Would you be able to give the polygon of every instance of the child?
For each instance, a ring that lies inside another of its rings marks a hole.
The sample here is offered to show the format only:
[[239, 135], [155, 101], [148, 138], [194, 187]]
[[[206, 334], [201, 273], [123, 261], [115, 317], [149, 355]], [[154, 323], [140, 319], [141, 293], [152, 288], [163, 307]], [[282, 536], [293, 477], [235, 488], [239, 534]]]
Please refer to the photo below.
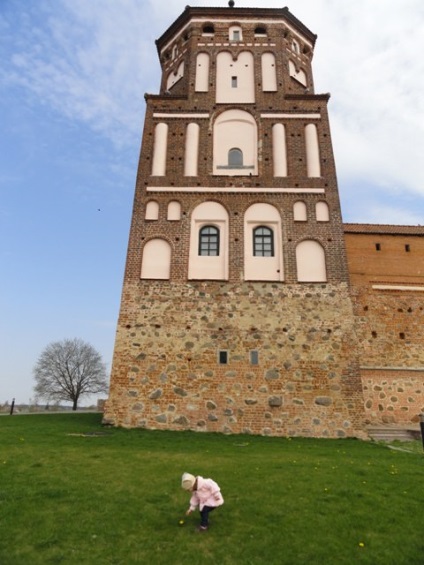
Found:
[[207, 531], [209, 523], [209, 513], [219, 506], [223, 504], [224, 500], [220, 491], [220, 488], [216, 482], [209, 478], [205, 479], [200, 476], [194, 476], [188, 473], [184, 473], [182, 476], [182, 489], [193, 493], [190, 500], [190, 506], [186, 513], [188, 515], [195, 510], [197, 506], [199, 506], [201, 521], [198, 531], [203, 532]]

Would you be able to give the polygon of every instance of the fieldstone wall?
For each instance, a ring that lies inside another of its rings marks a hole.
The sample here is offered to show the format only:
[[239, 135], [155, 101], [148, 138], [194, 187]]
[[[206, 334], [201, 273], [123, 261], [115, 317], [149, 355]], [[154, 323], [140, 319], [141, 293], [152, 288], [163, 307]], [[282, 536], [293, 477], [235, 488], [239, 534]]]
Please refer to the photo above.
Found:
[[352, 291], [354, 310], [356, 314], [356, 331], [358, 338], [359, 355], [364, 395], [364, 402], [367, 423], [374, 425], [383, 424], [396, 424], [401, 425], [414, 424], [419, 421], [419, 414], [424, 411], [424, 351], [422, 345], [424, 341], [424, 297], [422, 292], [373, 289], [371, 284], [353, 285]]
[[393, 424], [402, 425], [415, 424], [420, 421], [419, 415], [424, 412], [424, 371], [387, 369], [383, 370], [369, 369], [362, 369], [362, 378], [367, 424]]
[[[363, 398], [358, 364], [355, 356], [356, 346], [352, 307], [347, 284], [286, 285], [265, 283], [224, 284], [219, 282], [181, 284], [147, 281], [125, 284], [115, 349], [110, 395], [105, 407], [104, 423], [129, 427], [261, 434], [263, 435], [333, 437], [363, 436], [364, 422]], [[219, 364], [219, 351], [227, 351], [228, 364]], [[257, 352], [258, 364], [251, 364], [251, 351]]]

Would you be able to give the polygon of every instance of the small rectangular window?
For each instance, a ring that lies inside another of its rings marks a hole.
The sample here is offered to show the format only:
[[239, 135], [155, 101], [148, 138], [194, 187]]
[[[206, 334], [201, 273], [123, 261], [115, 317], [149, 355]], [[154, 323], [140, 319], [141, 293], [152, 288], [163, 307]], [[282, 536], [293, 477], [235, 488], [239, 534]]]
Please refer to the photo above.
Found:
[[405, 245], [405, 250], [406, 252], [410, 252], [410, 245], [408, 244]]
[[238, 30], [234, 30], [232, 34], [232, 40], [235, 41], [240, 41], [240, 31]]
[[218, 359], [219, 357], [219, 364], [228, 364], [228, 352], [220, 349]]
[[237, 88], [237, 76], [232, 76], [231, 79], [231, 84], [232, 88]]
[[259, 361], [259, 355], [257, 350], [254, 350], [250, 351], [250, 363], [253, 365], [258, 365]]
[[381, 249], [381, 245], [380, 243], [376, 243], [375, 245], [375, 249], [378, 251], [382, 250]]

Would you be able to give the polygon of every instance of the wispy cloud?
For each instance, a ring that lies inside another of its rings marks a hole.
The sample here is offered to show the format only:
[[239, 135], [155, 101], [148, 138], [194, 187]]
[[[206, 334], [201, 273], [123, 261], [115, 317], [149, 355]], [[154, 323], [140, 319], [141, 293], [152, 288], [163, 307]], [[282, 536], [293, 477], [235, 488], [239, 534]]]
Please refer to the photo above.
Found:
[[8, 32], [9, 50], [3, 68], [2, 79], [8, 86], [19, 86], [68, 118], [84, 121], [119, 145], [131, 143], [140, 135], [145, 89], [156, 88], [159, 65], [152, 65], [152, 48], [154, 39], [139, 2], [128, 0], [124, 2], [84, 2], [77, 0], [58, 0], [54, 4], [45, 2], [40, 5], [27, 5], [26, 10], [12, 15], [19, 20], [7, 21], [3, 15], [3, 28]]
[[[420, 0], [358, 0], [347, 2], [336, 0], [297, 0], [290, 10], [318, 36], [314, 64], [317, 92], [331, 91], [330, 114], [337, 165], [341, 181], [347, 185], [363, 179], [394, 194], [400, 189], [416, 196], [424, 210], [424, 168], [421, 163], [424, 152], [424, 60], [421, 54], [424, 50], [424, 3]], [[70, 120], [80, 120], [121, 147], [139, 143], [145, 102], [143, 98], [144, 92], [158, 92], [160, 69], [154, 42], [185, 8], [187, 0], [169, 0], [165, 3], [152, 0], [57, 0], [53, 2], [41, 0], [36, 4], [26, 3], [24, 8], [9, 15], [0, 11], [0, 25], [4, 40], [2, 80], [10, 86], [21, 88]], [[228, 5], [224, 0], [191, 1], [194, 6]], [[257, 0], [237, 1], [236, 6], [258, 6]], [[281, 0], [267, 0], [268, 7], [281, 7]]]

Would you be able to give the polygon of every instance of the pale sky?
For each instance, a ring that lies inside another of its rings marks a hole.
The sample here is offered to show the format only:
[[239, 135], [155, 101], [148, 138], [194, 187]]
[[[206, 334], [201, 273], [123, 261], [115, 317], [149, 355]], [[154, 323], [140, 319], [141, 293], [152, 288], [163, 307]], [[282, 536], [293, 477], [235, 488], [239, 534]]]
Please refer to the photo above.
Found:
[[[77, 337], [89, 342], [100, 352], [110, 371], [121, 290], [145, 106], [144, 93], [158, 93], [160, 70], [155, 41], [184, 10], [186, 5], [227, 7], [228, 1], [150, 0], [0, 0], [0, 329], [0, 402], [27, 402], [34, 397], [32, 369], [44, 347], [53, 341]], [[316, 93], [330, 92], [330, 120], [344, 222], [424, 225], [424, 38], [424, 4], [423, 0], [274, 0], [236, 1], [236, 7], [263, 7], [280, 8], [284, 5], [318, 37], [313, 62]]]

